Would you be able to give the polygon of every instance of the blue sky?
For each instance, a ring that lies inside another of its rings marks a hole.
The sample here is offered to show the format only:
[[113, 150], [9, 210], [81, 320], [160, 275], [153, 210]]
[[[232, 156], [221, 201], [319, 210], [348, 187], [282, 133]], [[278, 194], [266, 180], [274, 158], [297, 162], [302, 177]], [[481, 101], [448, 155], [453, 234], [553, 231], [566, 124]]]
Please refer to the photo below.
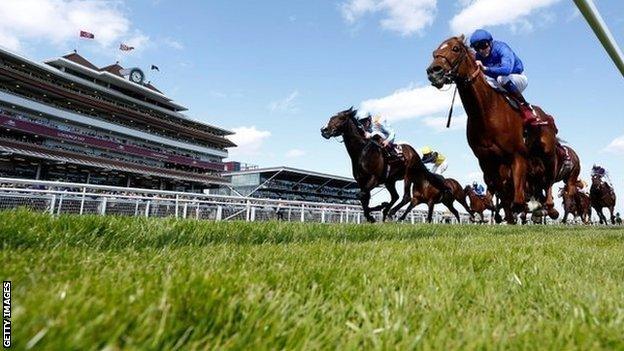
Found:
[[[529, 101], [541, 106], [556, 117], [561, 137], [569, 142], [581, 156], [585, 179], [593, 162], [601, 162], [610, 171], [618, 191], [624, 189], [624, 125], [621, 105], [624, 94], [624, 80], [570, 0], [559, 0], [469, 0], [447, 1], [423, 0], [248, 1], [175, 1], [171, 0], [103, 1], [4, 0], [0, 5], [0, 44], [37, 60], [58, 56], [74, 49], [100, 66], [120, 60], [122, 65], [143, 67], [146, 72], [152, 63], [160, 67], [160, 72], [148, 72], [148, 79], [177, 102], [187, 106], [189, 117], [238, 131], [235, 141], [242, 146], [232, 152], [232, 159], [264, 166], [284, 165], [349, 176], [350, 164], [342, 143], [322, 139], [318, 130], [332, 114], [353, 105], [384, 114], [397, 131], [397, 139], [407, 141], [416, 147], [429, 145], [446, 155], [450, 165], [446, 175], [467, 183], [480, 176], [478, 165], [467, 144], [461, 107], [456, 110], [453, 130], [440, 129], [450, 103], [450, 92], [435, 91], [427, 83], [425, 71], [431, 60], [431, 52], [445, 39], [462, 31], [469, 35], [473, 28], [484, 26], [498, 39], [508, 42], [524, 62], [529, 82], [525, 95]], [[624, 45], [624, 1], [595, 1], [620, 46]], [[96, 41], [79, 40], [76, 34], [80, 28], [96, 34]], [[136, 46], [136, 50], [124, 55], [117, 49], [119, 41]], [[13, 16], [25, 12], [30, 16]], [[624, 192], [620, 192], [620, 208]]]

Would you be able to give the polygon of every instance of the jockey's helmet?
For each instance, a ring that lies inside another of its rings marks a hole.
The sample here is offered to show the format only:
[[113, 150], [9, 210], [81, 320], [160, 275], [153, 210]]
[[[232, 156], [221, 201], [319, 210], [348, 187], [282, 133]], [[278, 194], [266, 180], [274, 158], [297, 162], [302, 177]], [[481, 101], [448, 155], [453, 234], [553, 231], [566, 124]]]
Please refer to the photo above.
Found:
[[482, 29], [478, 29], [471, 35], [470, 40], [470, 46], [474, 48], [478, 42], [486, 41], [491, 42], [493, 39], [492, 35], [487, 31]]
[[473, 181], [473, 185], [472, 183], [473, 187], [477, 187], [478, 184], [477, 181]]
[[381, 123], [382, 117], [380, 114], [375, 114], [377, 115], [374, 115], [372, 120], [373, 122], [374, 123], [379, 124], [377, 123]]
[[432, 150], [429, 146], [424, 146], [423, 148], [422, 146], [421, 153], [424, 155], [429, 154], [433, 151]]

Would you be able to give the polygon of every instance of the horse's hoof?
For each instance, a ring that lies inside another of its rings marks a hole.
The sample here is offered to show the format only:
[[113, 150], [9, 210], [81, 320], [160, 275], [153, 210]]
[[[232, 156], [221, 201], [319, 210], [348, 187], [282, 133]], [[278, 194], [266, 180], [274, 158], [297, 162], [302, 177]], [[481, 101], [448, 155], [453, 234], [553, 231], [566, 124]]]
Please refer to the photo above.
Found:
[[554, 220], [558, 218], [559, 217], [559, 213], [556, 209], [552, 208], [548, 210], [548, 216], [552, 219]]

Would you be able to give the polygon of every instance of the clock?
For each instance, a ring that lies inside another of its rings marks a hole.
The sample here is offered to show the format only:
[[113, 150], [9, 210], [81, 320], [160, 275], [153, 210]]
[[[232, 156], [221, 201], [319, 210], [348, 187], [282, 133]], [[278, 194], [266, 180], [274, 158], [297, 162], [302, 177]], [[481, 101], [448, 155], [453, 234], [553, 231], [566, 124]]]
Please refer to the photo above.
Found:
[[129, 76], [129, 80], [137, 84], [143, 84], [145, 77], [144, 73], [138, 68], [133, 68], [130, 72]]

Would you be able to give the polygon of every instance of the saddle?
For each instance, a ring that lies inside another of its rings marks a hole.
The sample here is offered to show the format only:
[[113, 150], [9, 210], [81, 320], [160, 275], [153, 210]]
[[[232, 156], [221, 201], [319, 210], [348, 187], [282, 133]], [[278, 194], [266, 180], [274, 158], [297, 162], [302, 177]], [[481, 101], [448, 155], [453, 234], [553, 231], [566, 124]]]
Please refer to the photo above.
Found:
[[[555, 129], [555, 134], [557, 134], [558, 130], [554, 122], [554, 118], [546, 113], [537, 106], [531, 105], [533, 114], [537, 118], [537, 122], [532, 126], [541, 126], [552, 125]], [[488, 82], [493, 90], [494, 89], [497, 93], [501, 94], [510, 106], [513, 109], [519, 112], [522, 112], [521, 106], [519, 102], [506, 91], [492, 85]]]

